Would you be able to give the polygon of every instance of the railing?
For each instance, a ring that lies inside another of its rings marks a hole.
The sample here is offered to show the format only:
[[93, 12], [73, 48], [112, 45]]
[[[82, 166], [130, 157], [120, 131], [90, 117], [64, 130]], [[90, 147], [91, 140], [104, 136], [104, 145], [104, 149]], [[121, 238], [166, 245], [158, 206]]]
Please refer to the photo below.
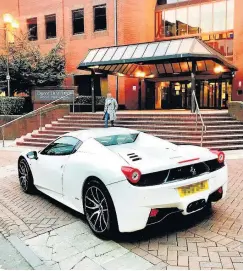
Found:
[[42, 110], [47, 107], [65, 98], [71, 96], [69, 95], [73, 95], [72, 106], [73, 112], [74, 114], [74, 111], [75, 95], [74, 92], [70, 93], [61, 97], [62, 98], [56, 99], [56, 100], [49, 103], [35, 110], [21, 116], [11, 121], [0, 126], [1, 131], [2, 135], [3, 148], [5, 145], [5, 136], [4, 131], [5, 127], [9, 125], [26, 117], [27, 116], [40, 111], [39, 124], [39, 130], [42, 131]]
[[[202, 148], [203, 144], [204, 134], [206, 133], [207, 129], [205, 124], [201, 113], [200, 110], [197, 99], [195, 92], [196, 91], [192, 91], [192, 102], [195, 103], [196, 106], [195, 111], [193, 110], [195, 112], [196, 116], [196, 132], [198, 129], [198, 115], [199, 115], [202, 127], [201, 132], [201, 138], [200, 145]], [[193, 104], [192, 107], [193, 109]]]

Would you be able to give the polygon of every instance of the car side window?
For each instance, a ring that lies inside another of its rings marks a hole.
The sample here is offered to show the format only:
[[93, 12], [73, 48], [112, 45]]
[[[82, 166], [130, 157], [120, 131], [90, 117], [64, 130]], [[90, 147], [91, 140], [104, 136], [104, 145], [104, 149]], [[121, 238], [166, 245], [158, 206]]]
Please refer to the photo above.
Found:
[[69, 136], [65, 136], [58, 139], [46, 147], [41, 153], [43, 155], [47, 155], [60, 156], [69, 155], [75, 152], [77, 149], [82, 143], [79, 139]]

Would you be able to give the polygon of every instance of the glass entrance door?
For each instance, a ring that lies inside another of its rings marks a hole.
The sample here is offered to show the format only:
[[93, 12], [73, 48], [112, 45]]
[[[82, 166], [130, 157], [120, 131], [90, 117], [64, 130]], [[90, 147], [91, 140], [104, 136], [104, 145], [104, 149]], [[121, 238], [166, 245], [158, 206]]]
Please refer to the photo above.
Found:
[[200, 108], [209, 108], [216, 109], [227, 108], [228, 102], [231, 96], [231, 84], [229, 80], [223, 81], [219, 81], [213, 80], [215, 81], [204, 81], [200, 82]]
[[183, 86], [179, 83], [171, 83], [171, 92], [170, 90], [171, 98], [171, 107], [177, 109], [183, 108], [182, 107], [182, 90], [181, 86]]
[[188, 82], [170, 82], [167, 87], [163, 88], [162, 94], [162, 102], [161, 100], [162, 109], [186, 109], [190, 107], [191, 101], [191, 84]]
[[[231, 97], [232, 85], [230, 80], [221, 80], [223, 81], [215, 80], [208, 81], [196, 81], [196, 94], [198, 102], [200, 108], [211, 109], [220, 109], [227, 108], [229, 100], [231, 102]], [[164, 109], [191, 109], [191, 82], [187, 81], [183, 81], [179, 82], [167, 82], [159, 83], [162, 85], [158, 88], [161, 95], [157, 95], [161, 102], [159, 102], [159, 108]]]

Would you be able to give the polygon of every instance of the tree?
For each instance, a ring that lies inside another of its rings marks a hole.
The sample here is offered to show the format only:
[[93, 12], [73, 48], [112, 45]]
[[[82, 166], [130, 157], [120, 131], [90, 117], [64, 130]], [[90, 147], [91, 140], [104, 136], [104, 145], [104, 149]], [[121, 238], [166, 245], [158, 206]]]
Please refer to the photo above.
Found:
[[[64, 47], [64, 43], [61, 39], [47, 54], [42, 54], [39, 47], [34, 43], [28, 40], [28, 34], [20, 33], [20, 35], [15, 37], [15, 42], [9, 46], [9, 65], [11, 80], [11, 92], [17, 91], [18, 92], [29, 92], [32, 87], [39, 86], [58, 86], [62, 84], [66, 76], [65, 69], [65, 58], [63, 52]], [[0, 85], [6, 88], [7, 86], [6, 78], [7, 62], [6, 54], [2, 53], [0, 56]]]

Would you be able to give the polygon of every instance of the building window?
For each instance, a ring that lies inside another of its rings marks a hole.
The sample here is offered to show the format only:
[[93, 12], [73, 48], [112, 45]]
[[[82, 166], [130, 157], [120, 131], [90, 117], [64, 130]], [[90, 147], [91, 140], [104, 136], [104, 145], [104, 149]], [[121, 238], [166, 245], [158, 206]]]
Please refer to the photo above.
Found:
[[227, 30], [233, 30], [234, 28], [234, 0], [228, 0], [227, 3]]
[[72, 17], [73, 31], [73, 35], [80, 34], [84, 33], [84, 9], [76, 9], [78, 10], [73, 10], [72, 13]]
[[94, 9], [94, 31], [106, 30], [107, 29], [107, 25], [106, 10], [106, 5], [101, 5], [99, 6], [95, 6]]
[[38, 39], [38, 32], [37, 23], [37, 19], [36, 17], [34, 18], [27, 19], [27, 24], [28, 34], [28, 38], [30, 41], [34, 41]]
[[164, 15], [165, 27], [165, 36], [168, 37], [175, 36], [176, 34], [176, 14], [174, 9], [170, 10], [166, 10]]
[[179, 8], [176, 12], [176, 24], [177, 32], [177, 36], [180, 36], [187, 35], [188, 31], [187, 30], [187, 8]]
[[217, 2], [213, 3], [213, 31], [217, 32], [218, 31], [225, 31], [226, 29], [226, 2], [222, 1], [224, 2]]
[[188, 33], [191, 34], [196, 34], [200, 33], [200, 7], [199, 5], [197, 6], [189, 6], [188, 9], [188, 15], [189, 13], [188, 20]]
[[207, 41], [207, 44], [211, 46], [214, 49], [221, 53], [222, 55], [227, 56], [233, 56], [233, 39], [218, 39], [218, 40], [214, 38], [215, 39]]
[[201, 7], [201, 31], [204, 33], [212, 32], [213, 22], [213, 5], [211, 4], [203, 4]]
[[234, 30], [234, 0], [223, 0], [219, 1], [216, 1], [212, 3], [205, 3], [194, 5], [187, 5], [182, 7], [178, 6], [174, 6], [173, 8], [166, 8], [160, 11], [156, 11], [155, 16], [156, 22], [155, 37], [158, 40], [168, 37], [193, 35], [201, 37], [205, 41], [210, 41], [214, 48], [222, 53], [226, 56], [232, 56], [232, 41], [234, 38], [233, 28]]
[[56, 16], [54, 13], [53, 15], [49, 15], [45, 16], [46, 32], [46, 39], [56, 38]]

